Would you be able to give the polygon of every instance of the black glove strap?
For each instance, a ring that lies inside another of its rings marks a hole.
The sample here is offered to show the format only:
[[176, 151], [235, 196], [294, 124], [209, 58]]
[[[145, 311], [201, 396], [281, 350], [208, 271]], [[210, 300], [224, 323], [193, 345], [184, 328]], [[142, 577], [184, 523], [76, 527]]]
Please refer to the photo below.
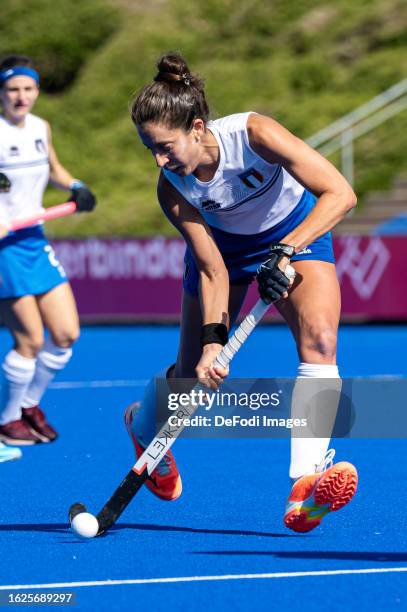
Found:
[[295, 253], [295, 247], [282, 243], [271, 243], [269, 247], [269, 258], [261, 264], [257, 272], [257, 279], [259, 292], [262, 299], [267, 303], [272, 303], [278, 301], [290, 287], [290, 280], [278, 266], [279, 262], [286, 256], [289, 260]]
[[282, 243], [271, 243], [269, 247], [269, 249], [270, 253], [274, 253], [278, 255], [282, 255], [287, 257], [290, 258], [295, 254], [295, 247]]
[[227, 326], [221, 323], [211, 323], [202, 326], [201, 331], [201, 345], [202, 347], [207, 344], [216, 343], [225, 346], [228, 341], [228, 331]]

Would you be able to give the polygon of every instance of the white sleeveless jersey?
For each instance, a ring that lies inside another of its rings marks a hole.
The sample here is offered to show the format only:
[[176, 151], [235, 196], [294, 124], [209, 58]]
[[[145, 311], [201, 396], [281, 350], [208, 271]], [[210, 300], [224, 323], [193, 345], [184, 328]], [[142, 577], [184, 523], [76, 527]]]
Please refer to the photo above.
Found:
[[207, 126], [216, 139], [219, 147], [219, 165], [213, 178], [208, 182], [199, 181], [193, 174], [183, 177], [164, 169], [164, 175], [189, 203], [199, 210], [209, 225], [230, 233], [250, 235], [259, 233], [271, 228], [287, 217], [299, 202], [304, 192], [304, 187], [295, 180], [281, 165], [268, 163], [250, 147], [247, 131], [247, 120], [251, 112], [230, 115], [214, 121], [208, 122]]
[[0, 221], [9, 221], [19, 219], [39, 213], [43, 210], [42, 203], [43, 194], [49, 179], [48, 144], [47, 130], [45, 121], [36, 116], [27, 114], [24, 128], [17, 127], [7, 121], [4, 117], [0, 116], [0, 172], [6, 175], [12, 184], [9, 192], [0, 192]]

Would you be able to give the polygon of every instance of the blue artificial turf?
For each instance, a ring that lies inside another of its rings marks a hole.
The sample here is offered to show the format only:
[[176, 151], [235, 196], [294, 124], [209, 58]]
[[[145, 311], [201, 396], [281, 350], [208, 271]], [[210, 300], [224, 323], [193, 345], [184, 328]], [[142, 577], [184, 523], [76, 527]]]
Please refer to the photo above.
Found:
[[[134, 462], [133, 450], [122, 423], [123, 410], [132, 400], [141, 398], [146, 378], [173, 360], [178, 336], [177, 327], [83, 328], [73, 359], [43, 400], [44, 409], [61, 434], [56, 443], [23, 449], [23, 460], [0, 465], [2, 479], [0, 531], [1, 550], [0, 585], [20, 585], [238, 574], [300, 572], [407, 567], [405, 498], [403, 491], [407, 476], [404, 440], [335, 440], [338, 458], [354, 462], [359, 471], [360, 487], [352, 503], [339, 512], [326, 517], [320, 528], [306, 535], [291, 533], [281, 523], [288, 490], [289, 440], [245, 439], [180, 439], [173, 448], [183, 477], [184, 493], [178, 501], [164, 504], [143, 489], [107, 536], [88, 541], [77, 540], [68, 529], [67, 510], [73, 501], [83, 501], [96, 514]], [[251, 610], [257, 608], [276, 610], [289, 605], [308, 610], [402, 609], [406, 607], [406, 573], [391, 573], [335, 575], [108, 586], [76, 586], [77, 610], [183, 610]], [[343, 376], [407, 375], [407, 327], [352, 326], [341, 329], [338, 361]], [[259, 327], [233, 363], [232, 372], [235, 377], [295, 376], [296, 364], [295, 346], [285, 327]], [[3, 329], [0, 333], [4, 353], [11, 342]]]

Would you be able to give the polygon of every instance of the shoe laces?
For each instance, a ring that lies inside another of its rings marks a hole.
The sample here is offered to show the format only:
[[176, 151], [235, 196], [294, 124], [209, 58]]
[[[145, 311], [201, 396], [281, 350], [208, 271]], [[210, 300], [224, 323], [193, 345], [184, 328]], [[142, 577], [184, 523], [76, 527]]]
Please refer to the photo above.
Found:
[[333, 461], [336, 452], [335, 449], [329, 449], [326, 453], [324, 458], [321, 462], [317, 467], [316, 469], [316, 473], [321, 473], [333, 466]]
[[172, 457], [168, 454], [166, 454], [162, 460], [159, 463], [156, 469], [158, 473], [160, 476], [164, 476], [168, 475], [171, 471]]
[[[172, 457], [168, 452], [160, 461], [157, 466], [154, 470], [158, 475], [162, 477], [168, 475], [171, 471]], [[139, 435], [136, 439], [138, 444], [141, 448], [144, 451], [148, 445], [142, 440]]]

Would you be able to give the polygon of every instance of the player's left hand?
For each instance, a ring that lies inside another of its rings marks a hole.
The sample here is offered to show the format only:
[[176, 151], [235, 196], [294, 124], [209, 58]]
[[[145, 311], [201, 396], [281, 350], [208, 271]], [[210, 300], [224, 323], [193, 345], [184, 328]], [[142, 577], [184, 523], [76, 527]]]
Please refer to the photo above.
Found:
[[[264, 302], [270, 304], [288, 296], [288, 288], [293, 284], [294, 280], [289, 274], [284, 272], [290, 261], [290, 257], [294, 253], [294, 249], [288, 245], [280, 244], [274, 244], [270, 246], [270, 254], [268, 259], [260, 265], [256, 275], [259, 293]], [[291, 266], [289, 266], [290, 271], [292, 271]]]
[[74, 186], [72, 187], [71, 200], [77, 203], [77, 212], [90, 212], [95, 208], [96, 204], [96, 199], [94, 195], [86, 185], [82, 184], [78, 187]]
[[202, 351], [202, 355], [195, 369], [198, 380], [203, 385], [215, 391], [217, 390], [229, 373], [229, 367], [224, 368], [220, 367], [213, 367], [212, 364], [217, 356], [221, 351], [223, 347], [221, 344], [213, 343], [204, 345]]

